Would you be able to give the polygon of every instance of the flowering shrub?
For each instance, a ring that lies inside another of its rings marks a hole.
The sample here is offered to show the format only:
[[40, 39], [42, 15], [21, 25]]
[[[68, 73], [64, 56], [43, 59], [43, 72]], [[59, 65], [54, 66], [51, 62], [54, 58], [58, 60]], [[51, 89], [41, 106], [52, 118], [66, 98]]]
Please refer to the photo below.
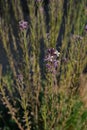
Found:
[[21, 20], [20, 22], [19, 20], [19, 26], [21, 30], [27, 29], [28, 27], [28, 22], [26, 21]]
[[[11, 117], [8, 116], [5, 123], [5, 118], [4, 110], [0, 108], [0, 126], [1, 129], [26, 130], [85, 130], [87, 127], [87, 112], [83, 104], [85, 95], [78, 91], [80, 84], [80, 76], [83, 72], [87, 65], [87, 60], [86, 27], [86, 18], [85, 9], [86, 1], [80, 1], [71, 0], [67, 1], [61, 0], [50, 0], [46, 6], [43, 0], [27, 0], [26, 3], [26, 9], [28, 13], [28, 16], [25, 15], [23, 11], [25, 7], [21, 6], [21, 1], [5, 1], [1, 0], [2, 10], [3, 12], [0, 22], [0, 44], [2, 45], [7, 57], [9, 65], [7, 71], [3, 74], [4, 65], [0, 65], [0, 97], [1, 102], [0, 106], [1, 108], [3, 102], [3, 108], [6, 107], [6, 113], [11, 115]], [[20, 21], [19, 19], [25, 19]], [[7, 122], [11, 122], [10, 124]], [[27, 19], [27, 21], [24, 20]]]
[[59, 60], [58, 59], [60, 53], [56, 50], [53, 48], [49, 48], [46, 53], [46, 55], [44, 61], [46, 62], [46, 66], [48, 70], [49, 71], [53, 73], [55, 73], [57, 69]]

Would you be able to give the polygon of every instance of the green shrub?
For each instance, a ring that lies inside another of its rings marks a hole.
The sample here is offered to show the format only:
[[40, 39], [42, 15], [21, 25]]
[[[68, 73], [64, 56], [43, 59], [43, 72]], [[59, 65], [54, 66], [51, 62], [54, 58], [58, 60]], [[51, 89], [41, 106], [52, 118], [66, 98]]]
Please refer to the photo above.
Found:
[[[80, 85], [80, 76], [83, 72], [87, 64], [87, 46], [86, 42], [87, 30], [85, 27], [86, 23], [86, 0], [82, 1], [72, 0], [67, 1], [67, 3], [63, 0], [51, 0], [47, 6], [47, 13], [43, 0], [27, 0], [27, 4], [29, 12], [30, 13], [26, 21], [24, 13], [22, 10], [21, 1], [6, 1], [1, 0], [2, 10], [3, 12], [0, 23], [0, 33], [1, 43], [6, 53], [9, 63], [9, 70], [5, 74], [1, 73], [4, 66], [0, 65], [0, 88], [1, 100], [7, 109], [5, 111], [11, 115], [11, 117], [7, 116], [10, 123], [4, 124], [6, 126], [0, 126], [5, 130], [15, 129], [26, 130], [86, 130], [87, 126], [87, 113], [78, 92], [78, 89]], [[54, 67], [54, 61], [58, 61], [58, 65], [55, 69], [56, 73], [53, 73], [52, 68], [48, 70], [46, 67], [46, 61], [49, 63], [50, 67]], [[60, 55], [55, 58], [55, 50], [57, 54], [59, 50]], [[48, 53], [46, 51], [50, 49], [51, 51]], [[4, 111], [4, 108], [2, 110], [0, 107], [0, 111]], [[4, 116], [2, 114], [2, 119]]]

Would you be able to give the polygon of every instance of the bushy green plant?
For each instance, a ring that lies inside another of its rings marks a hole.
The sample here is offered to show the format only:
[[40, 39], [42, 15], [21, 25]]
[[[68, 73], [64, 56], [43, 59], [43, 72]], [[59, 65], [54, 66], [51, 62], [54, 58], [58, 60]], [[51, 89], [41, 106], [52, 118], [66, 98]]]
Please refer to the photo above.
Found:
[[[21, 5], [21, 1], [6, 1], [1, 0], [2, 9], [3, 15], [2, 13], [0, 24], [0, 33], [1, 43], [6, 53], [9, 63], [9, 68], [10, 72], [6, 72], [6, 74], [1, 73], [4, 66], [0, 65], [0, 89], [1, 99], [3, 103], [7, 109], [6, 111], [10, 114], [12, 118], [11, 123], [15, 124], [15, 130], [17, 125], [19, 130], [82, 130], [86, 130], [87, 126], [87, 113], [79, 95], [78, 90], [80, 83], [80, 76], [83, 72], [87, 64], [87, 45], [86, 43], [87, 29], [85, 29], [86, 19], [85, 9], [86, 4], [86, 0], [82, 1], [72, 0], [67, 1], [67, 3], [63, 0], [50, 0], [48, 6], [44, 5], [44, 0], [27, 0], [27, 6], [29, 14], [26, 19]], [[46, 62], [47, 60], [50, 66], [54, 67], [54, 63], [58, 62], [57, 67], [55, 67], [56, 74], [55, 72], [54, 74], [51, 68], [49, 72], [46, 66]], [[5, 125], [4, 129], [9, 129], [13, 126]], [[50, 50], [51, 55], [48, 53], [46, 57], [46, 49]], [[54, 58], [57, 54], [58, 53], [58, 57]], [[58, 52], [58, 51], [60, 52], [60, 56]]]

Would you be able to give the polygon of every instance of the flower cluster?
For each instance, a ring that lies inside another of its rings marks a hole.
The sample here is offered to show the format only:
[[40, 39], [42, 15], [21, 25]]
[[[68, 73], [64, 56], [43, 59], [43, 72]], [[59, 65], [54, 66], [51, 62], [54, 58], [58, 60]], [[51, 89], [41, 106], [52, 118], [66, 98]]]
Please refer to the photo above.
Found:
[[26, 30], [28, 27], [28, 22], [23, 20], [19, 21], [19, 26], [21, 30]]
[[45, 59], [44, 60], [46, 63], [46, 67], [49, 72], [56, 73], [56, 72], [58, 65], [59, 61], [58, 58], [60, 53], [55, 49], [53, 48], [49, 48], [46, 52]]

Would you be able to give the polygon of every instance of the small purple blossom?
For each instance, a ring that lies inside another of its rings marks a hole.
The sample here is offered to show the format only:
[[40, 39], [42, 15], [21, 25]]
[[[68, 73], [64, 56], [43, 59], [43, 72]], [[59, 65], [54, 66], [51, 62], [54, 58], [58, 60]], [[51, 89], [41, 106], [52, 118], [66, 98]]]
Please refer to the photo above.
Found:
[[48, 61], [52, 62], [54, 57], [49, 55], [47, 55], [49, 56], [45, 58], [44, 61]]
[[52, 66], [48, 63], [47, 62], [46, 67], [48, 70], [52, 70]]
[[53, 55], [55, 51], [55, 49], [53, 48], [49, 48], [47, 51], [48, 54]]
[[28, 22], [23, 20], [19, 21], [19, 26], [21, 30], [26, 30], [28, 27]]
[[54, 48], [50, 48], [48, 49], [47, 49], [44, 61], [46, 62], [46, 66], [47, 70], [51, 72], [51, 73], [56, 72], [58, 65], [59, 61], [58, 58], [60, 53], [55, 49]]
[[51, 48], [47, 50], [47, 52], [49, 55], [59, 57], [59, 53], [60, 54], [56, 49], [52, 48]]
[[58, 60], [54, 60], [54, 67], [57, 68], [58, 66]]

